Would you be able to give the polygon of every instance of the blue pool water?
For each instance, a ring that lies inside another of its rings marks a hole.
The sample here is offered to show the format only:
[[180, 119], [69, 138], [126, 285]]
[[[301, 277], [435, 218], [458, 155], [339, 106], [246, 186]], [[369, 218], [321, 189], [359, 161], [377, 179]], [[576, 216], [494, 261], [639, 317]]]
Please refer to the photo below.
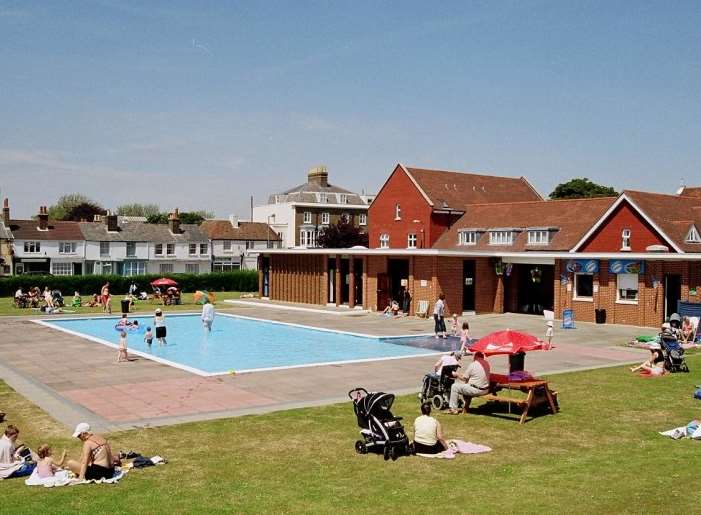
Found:
[[[265, 368], [433, 354], [436, 350], [416, 347], [412, 338], [388, 339], [365, 337], [222, 315], [218, 315], [214, 323], [212, 332], [208, 334], [203, 330], [199, 315], [172, 315], [166, 317], [167, 335], [167, 345], [159, 346], [155, 339], [150, 348], [144, 341], [143, 332], [128, 332], [128, 348], [176, 364], [207, 373], [220, 373]], [[119, 333], [114, 329], [118, 318], [85, 318], [87, 319], [52, 320], [48, 324], [115, 344], [119, 342]], [[153, 317], [132, 316], [129, 321], [138, 320], [142, 327], [149, 325], [153, 327]]]

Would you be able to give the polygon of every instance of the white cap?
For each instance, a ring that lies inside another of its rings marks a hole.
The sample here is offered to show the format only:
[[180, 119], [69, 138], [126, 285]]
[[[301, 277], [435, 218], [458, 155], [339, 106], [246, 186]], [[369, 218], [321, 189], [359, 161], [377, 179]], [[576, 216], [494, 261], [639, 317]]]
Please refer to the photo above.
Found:
[[90, 430], [90, 426], [88, 423], [82, 422], [78, 424], [77, 425], [74, 432], [72, 436], [75, 438], [80, 436], [80, 434], [91, 431]]

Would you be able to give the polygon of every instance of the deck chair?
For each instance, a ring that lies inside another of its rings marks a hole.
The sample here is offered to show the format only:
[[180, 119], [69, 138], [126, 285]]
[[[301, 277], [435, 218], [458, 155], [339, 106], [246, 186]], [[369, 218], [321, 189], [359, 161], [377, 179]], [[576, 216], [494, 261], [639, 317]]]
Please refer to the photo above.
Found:
[[419, 302], [418, 300], [418, 305], [415, 311], [415, 316], [419, 317], [424, 318], [428, 317], [428, 313], [429, 303], [427, 300], [420, 300]]

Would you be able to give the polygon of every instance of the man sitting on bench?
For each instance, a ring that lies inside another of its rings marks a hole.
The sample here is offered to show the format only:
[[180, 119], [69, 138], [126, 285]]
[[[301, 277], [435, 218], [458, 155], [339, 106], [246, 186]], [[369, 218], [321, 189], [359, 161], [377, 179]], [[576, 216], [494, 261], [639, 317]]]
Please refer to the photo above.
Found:
[[464, 374], [457, 372], [455, 376], [456, 380], [453, 384], [451, 388], [449, 407], [448, 414], [459, 414], [458, 403], [459, 395], [463, 395], [465, 400], [464, 411], [467, 414], [472, 397], [477, 397], [485, 395], [489, 393], [490, 379], [490, 364], [486, 361], [483, 352], [475, 352], [473, 361], [465, 370]]

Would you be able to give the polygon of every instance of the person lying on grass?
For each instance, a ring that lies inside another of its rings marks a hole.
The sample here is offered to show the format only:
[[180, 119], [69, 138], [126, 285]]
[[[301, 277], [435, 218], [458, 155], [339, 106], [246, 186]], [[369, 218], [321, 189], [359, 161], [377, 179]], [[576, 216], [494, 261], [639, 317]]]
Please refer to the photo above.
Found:
[[635, 367], [630, 368], [631, 372], [638, 372], [643, 371], [655, 376], [660, 376], [665, 373], [664, 364], [664, 357], [659, 343], [651, 343], [649, 349], [651, 354], [648, 360]]

